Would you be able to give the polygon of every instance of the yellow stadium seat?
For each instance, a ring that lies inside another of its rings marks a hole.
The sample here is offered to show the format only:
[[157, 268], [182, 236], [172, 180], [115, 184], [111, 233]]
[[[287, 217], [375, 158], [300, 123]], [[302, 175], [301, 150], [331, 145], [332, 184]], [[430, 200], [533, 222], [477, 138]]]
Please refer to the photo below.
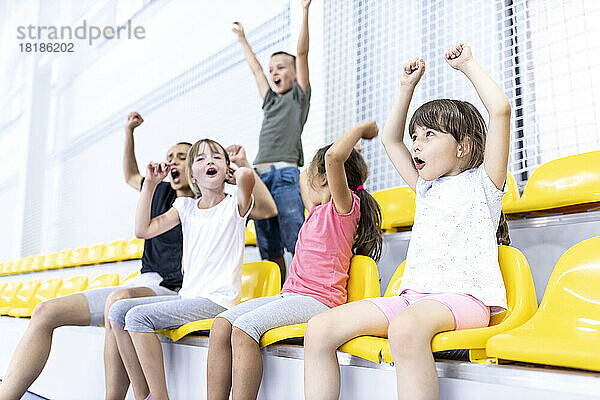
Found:
[[119, 277], [118, 273], [104, 273], [95, 278], [90, 282], [86, 288], [88, 290], [99, 288], [108, 287], [114, 287], [119, 285]]
[[382, 229], [386, 232], [396, 232], [400, 230], [398, 229], [412, 227], [415, 213], [415, 193], [409, 186], [404, 187], [400, 187], [374, 192], [373, 196], [380, 206], [382, 213]]
[[140, 270], [139, 270], [132, 273], [125, 278], [125, 279], [121, 281], [119, 285], [124, 285], [129, 281], [130, 281], [136, 277], [140, 274]]
[[44, 259], [44, 262], [42, 266], [42, 269], [46, 270], [50, 269], [57, 268], [56, 260], [59, 253], [55, 252], [53, 253], [47, 254]]
[[80, 276], [76, 276], [69, 279], [62, 284], [56, 295], [57, 298], [73, 294], [78, 293], [86, 289], [88, 280], [87, 276], [81, 275]]
[[90, 264], [97, 264], [106, 262], [107, 258], [106, 254], [107, 250], [107, 244], [98, 244], [89, 248], [88, 253], [88, 257]]
[[0, 263], [0, 276], [7, 274], [6, 270], [9, 265], [9, 262], [2, 262], [4, 263]]
[[56, 252], [56, 256], [54, 264], [54, 268], [59, 268], [68, 267], [72, 266], [71, 262], [71, 258], [72, 250], [63, 250], [57, 253]]
[[600, 150], [562, 158], [548, 162], [538, 167], [531, 175], [519, 201], [509, 204], [505, 208], [505, 213], [512, 214], [527, 214], [538, 215], [552, 213], [567, 213], [587, 211], [600, 208], [600, 164]]
[[502, 208], [505, 213], [507, 212], [506, 210], [508, 209], [520, 200], [519, 190], [515, 178], [509, 171], [507, 174], [506, 188], [507, 192], [503, 195]]
[[[356, 301], [366, 298], [376, 297], [380, 295], [379, 277], [376, 264], [370, 257], [357, 255], [352, 257], [349, 273], [349, 278], [347, 284], [348, 302]], [[303, 337], [306, 327], [306, 323], [301, 323], [272, 329], [266, 332], [261, 338], [260, 343], [260, 347], [264, 347], [277, 342], [287, 339]]]
[[1, 294], [5, 288], [7, 284], [7, 282], [1, 281], [0, 282], [0, 296]]
[[257, 245], [256, 240], [256, 234], [254, 222], [253, 220], [250, 220], [247, 225], [246, 227], [245, 236], [245, 245], [248, 246], [255, 246]]
[[26, 256], [21, 259], [20, 268], [20, 272], [24, 272], [23, 273], [27, 272], [31, 272], [31, 267], [34, 256]]
[[90, 263], [88, 256], [89, 247], [79, 247], [71, 252], [70, 258], [70, 262], [71, 266], [77, 266], [86, 265]]
[[0, 315], [7, 315], [10, 308], [13, 300], [16, 294], [22, 286], [22, 281], [13, 281], [7, 283], [4, 289], [0, 294]]
[[487, 342], [487, 352], [492, 356], [502, 359], [600, 371], [600, 237], [595, 237], [579, 243], [566, 251], [557, 263], [551, 276], [539, 308], [533, 317], [521, 326], [493, 337]]
[[[507, 293], [508, 310], [491, 318], [490, 326], [485, 328], [445, 332], [436, 335], [432, 341], [432, 348], [434, 352], [453, 349], [469, 349], [471, 361], [490, 362], [497, 361], [489, 358], [485, 352], [486, 341], [492, 336], [520, 325], [533, 315], [537, 307], [535, 292], [529, 266], [526, 259], [517, 249], [506, 246], [499, 246], [499, 261]], [[377, 363], [382, 360], [387, 363], [393, 362], [388, 339], [370, 336], [362, 336], [352, 340], [341, 346], [340, 350]], [[398, 296], [404, 268], [403, 262], [393, 275], [384, 295], [384, 297]]]
[[[29, 297], [23, 296], [23, 300], [18, 304], [15, 302], [14, 306], [9, 310], [9, 315], [16, 317], [30, 317], [35, 307], [41, 302], [50, 299], [55, 298], [62, 283], [62, 278], [52, 278], [40, 284], [33, 296]], [[23, 287], [17, 296], [17, 297], [21, 295], [23, 291]]]
[[122, 239], [123, 240], [118, 240], [111, 243], [107, 246], [105, 256], [105, 262], [116, 262], [128, 259], [127, 258], [126, 253], [127, 245], [127, 241]]
[[145, 240], [141, 239], [134, 238], [127, 243], [126, 252], [126, 260], [131, 259], [139, 259], [142, 257], [144, 246], [144, 241]]
[[7, 274], [18, 274], [22, 272], [23, 272], [21, 268], [22, 264], [22, 259], [20, 259], [18, 260], [12, 261], [9, 265], [7, 269]]
[[[269, 261], [250, 262], [243, 264], [242, 273], [241, 302], [260, 297], [273, 296], [279, 293], [281, 289], [281, 276], [279, 267], [276, 263]], [[208, 330], [212, 327], [213, 318], [191, 322], [175, 329], [168, 329], [158, 330], [157, 332], [170, 338], [175, 342], [190, 333], [200, 331]]]
[[35, 294], [39, 288], [41, 283], [39, 279], [36, 279], [25, 282], [15, 294], [13, 298], [8, 307], [9, 307], [7, 314], [9, 315], [19, 317], [22, 311], [27, 305], [33, 301]]
[[33, 257], [30, 268], [30, 271], [34, 272], [44, 270], [44, 264], [46, 256], [44, 255], [38, 255]]

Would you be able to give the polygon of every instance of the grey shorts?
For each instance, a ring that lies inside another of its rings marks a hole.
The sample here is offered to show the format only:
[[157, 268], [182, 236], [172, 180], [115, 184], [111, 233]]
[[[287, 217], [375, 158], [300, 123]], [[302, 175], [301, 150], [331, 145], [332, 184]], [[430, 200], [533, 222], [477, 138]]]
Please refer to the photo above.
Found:
[[218, 317], [227, 319], [233, 326], [242, 330], [258, 342], [264, 333], [271, 329], [283, 326], [305, 323], [314, 316], [329, 309], [330, 307], [309, 296], [293, 293], [281, 293], [275, 296], [256, 298], [240, 304], [218, 315]]
[[142, 287], [146, 287], [152, 290], [156, 296], [160, 296], [177, 295], [177, 292], [171, 290], [159, 285], [162, 278], [157, 282], [156, 276], [149, 276], [146, 274], [155, 274], [159, 277], [161, 276], [155, 273], [145, 273], [140, 275], [143, 279], [132, 279], [127, 285], [115, 287], [99, 288], [81, 292], [81, 294], [85, 297], [88, 304], [90, 315], [90, 326], [99, 326], [104, 324], [104, 310], [106, 301], [109, 295], [114, 291], [126, 288]]
[[225, 310], [225, 308], [205, 298], [183, 298], [178, 295], [170, 296], [162, 296], [135, 298], [120, 300], [114, 303], [109, 310], [109, 319], [123, 326], [127, 331], [136, 332], [153, 332], [160, 329], [173, 329], [190, 322], [214, 317]]

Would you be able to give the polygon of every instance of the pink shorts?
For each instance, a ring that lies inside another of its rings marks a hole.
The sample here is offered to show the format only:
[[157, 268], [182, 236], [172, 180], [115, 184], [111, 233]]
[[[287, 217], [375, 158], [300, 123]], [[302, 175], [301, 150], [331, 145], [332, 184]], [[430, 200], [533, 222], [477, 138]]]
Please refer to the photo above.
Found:
[[408, 289], [402, 292], [399, 296], [389, 297], [382, 297], [365, 299], [376, 305], [385, 315], [390, 322], [396, 314], [413, 304], [422, 300], [432, 300], [440, 302], [449, 308], [453, 315], [455, 323], [455, 330], [488, 327], [490, 319], [490, 312], [489, 307], [485, 305], [478, 299], [468, 294], [452, 293], [423, 293]]

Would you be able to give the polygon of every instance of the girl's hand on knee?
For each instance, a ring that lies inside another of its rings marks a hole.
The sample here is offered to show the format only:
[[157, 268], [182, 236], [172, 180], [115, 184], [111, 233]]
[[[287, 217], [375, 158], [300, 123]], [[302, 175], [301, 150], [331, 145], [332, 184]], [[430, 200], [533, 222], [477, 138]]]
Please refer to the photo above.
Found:
[[415, 87], [423, 75], [425, 71], [425, 63], [422, 58], [416, 57], [405, 64], [403, 69], [403, 73], [401, 79], [401, 85], [406, 86]]
[[469, 61], [473, 60], [472, 52], [469, 46], [461, 42], [458, 42], [453, 46], [445, 53], [444, 57], [447, 63], [453, 68], [459, 70]]

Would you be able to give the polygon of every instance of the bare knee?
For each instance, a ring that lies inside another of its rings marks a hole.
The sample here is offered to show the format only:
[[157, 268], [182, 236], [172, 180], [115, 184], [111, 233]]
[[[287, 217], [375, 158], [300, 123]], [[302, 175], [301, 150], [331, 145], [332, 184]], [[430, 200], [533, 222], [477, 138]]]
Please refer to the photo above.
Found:
[[241, 329], [233, 326], [231, 334], [231, 343], [232, 347], [236, 348], [248, 346], [250, 345], [254, 346], [254, 345], [258, 346], [258, 343], [249, 335]]
[[210, 330], [209, 337], [209, 344], [212, 346], [224, 346], [228, 347], [231, 345], [232, 335], [232, 325], [227, 319], [218, 317], [214, 320]]
[[312, 352], [330, 351], [338, 348], [340, 344], [336, 343], [332, 337], [331, 333], [335, 331], [335, 328], [330, 318], [327, 318], [326, 313], [321, 313], [310, 319], [305, 330], [304, 341], [305, 351]]
[[37, 329], [52, 330], [63, 325], [59, 322], [61, 315], [60, 307], [57, 302], [61, 299], [51, 299], [38, 304], [33, 311], [30, 323], [30, 327]]
[[408, 356], [418, 349], [422, 349], [425, 346], [430, 346], [431, 339], [431, 335], [421, 328], [423, 322], [417, 316], [409, 314], [400, 314], [392, 319], [388, 329], [388, 336], [392, 353], [396, 357], [403, 357]]

